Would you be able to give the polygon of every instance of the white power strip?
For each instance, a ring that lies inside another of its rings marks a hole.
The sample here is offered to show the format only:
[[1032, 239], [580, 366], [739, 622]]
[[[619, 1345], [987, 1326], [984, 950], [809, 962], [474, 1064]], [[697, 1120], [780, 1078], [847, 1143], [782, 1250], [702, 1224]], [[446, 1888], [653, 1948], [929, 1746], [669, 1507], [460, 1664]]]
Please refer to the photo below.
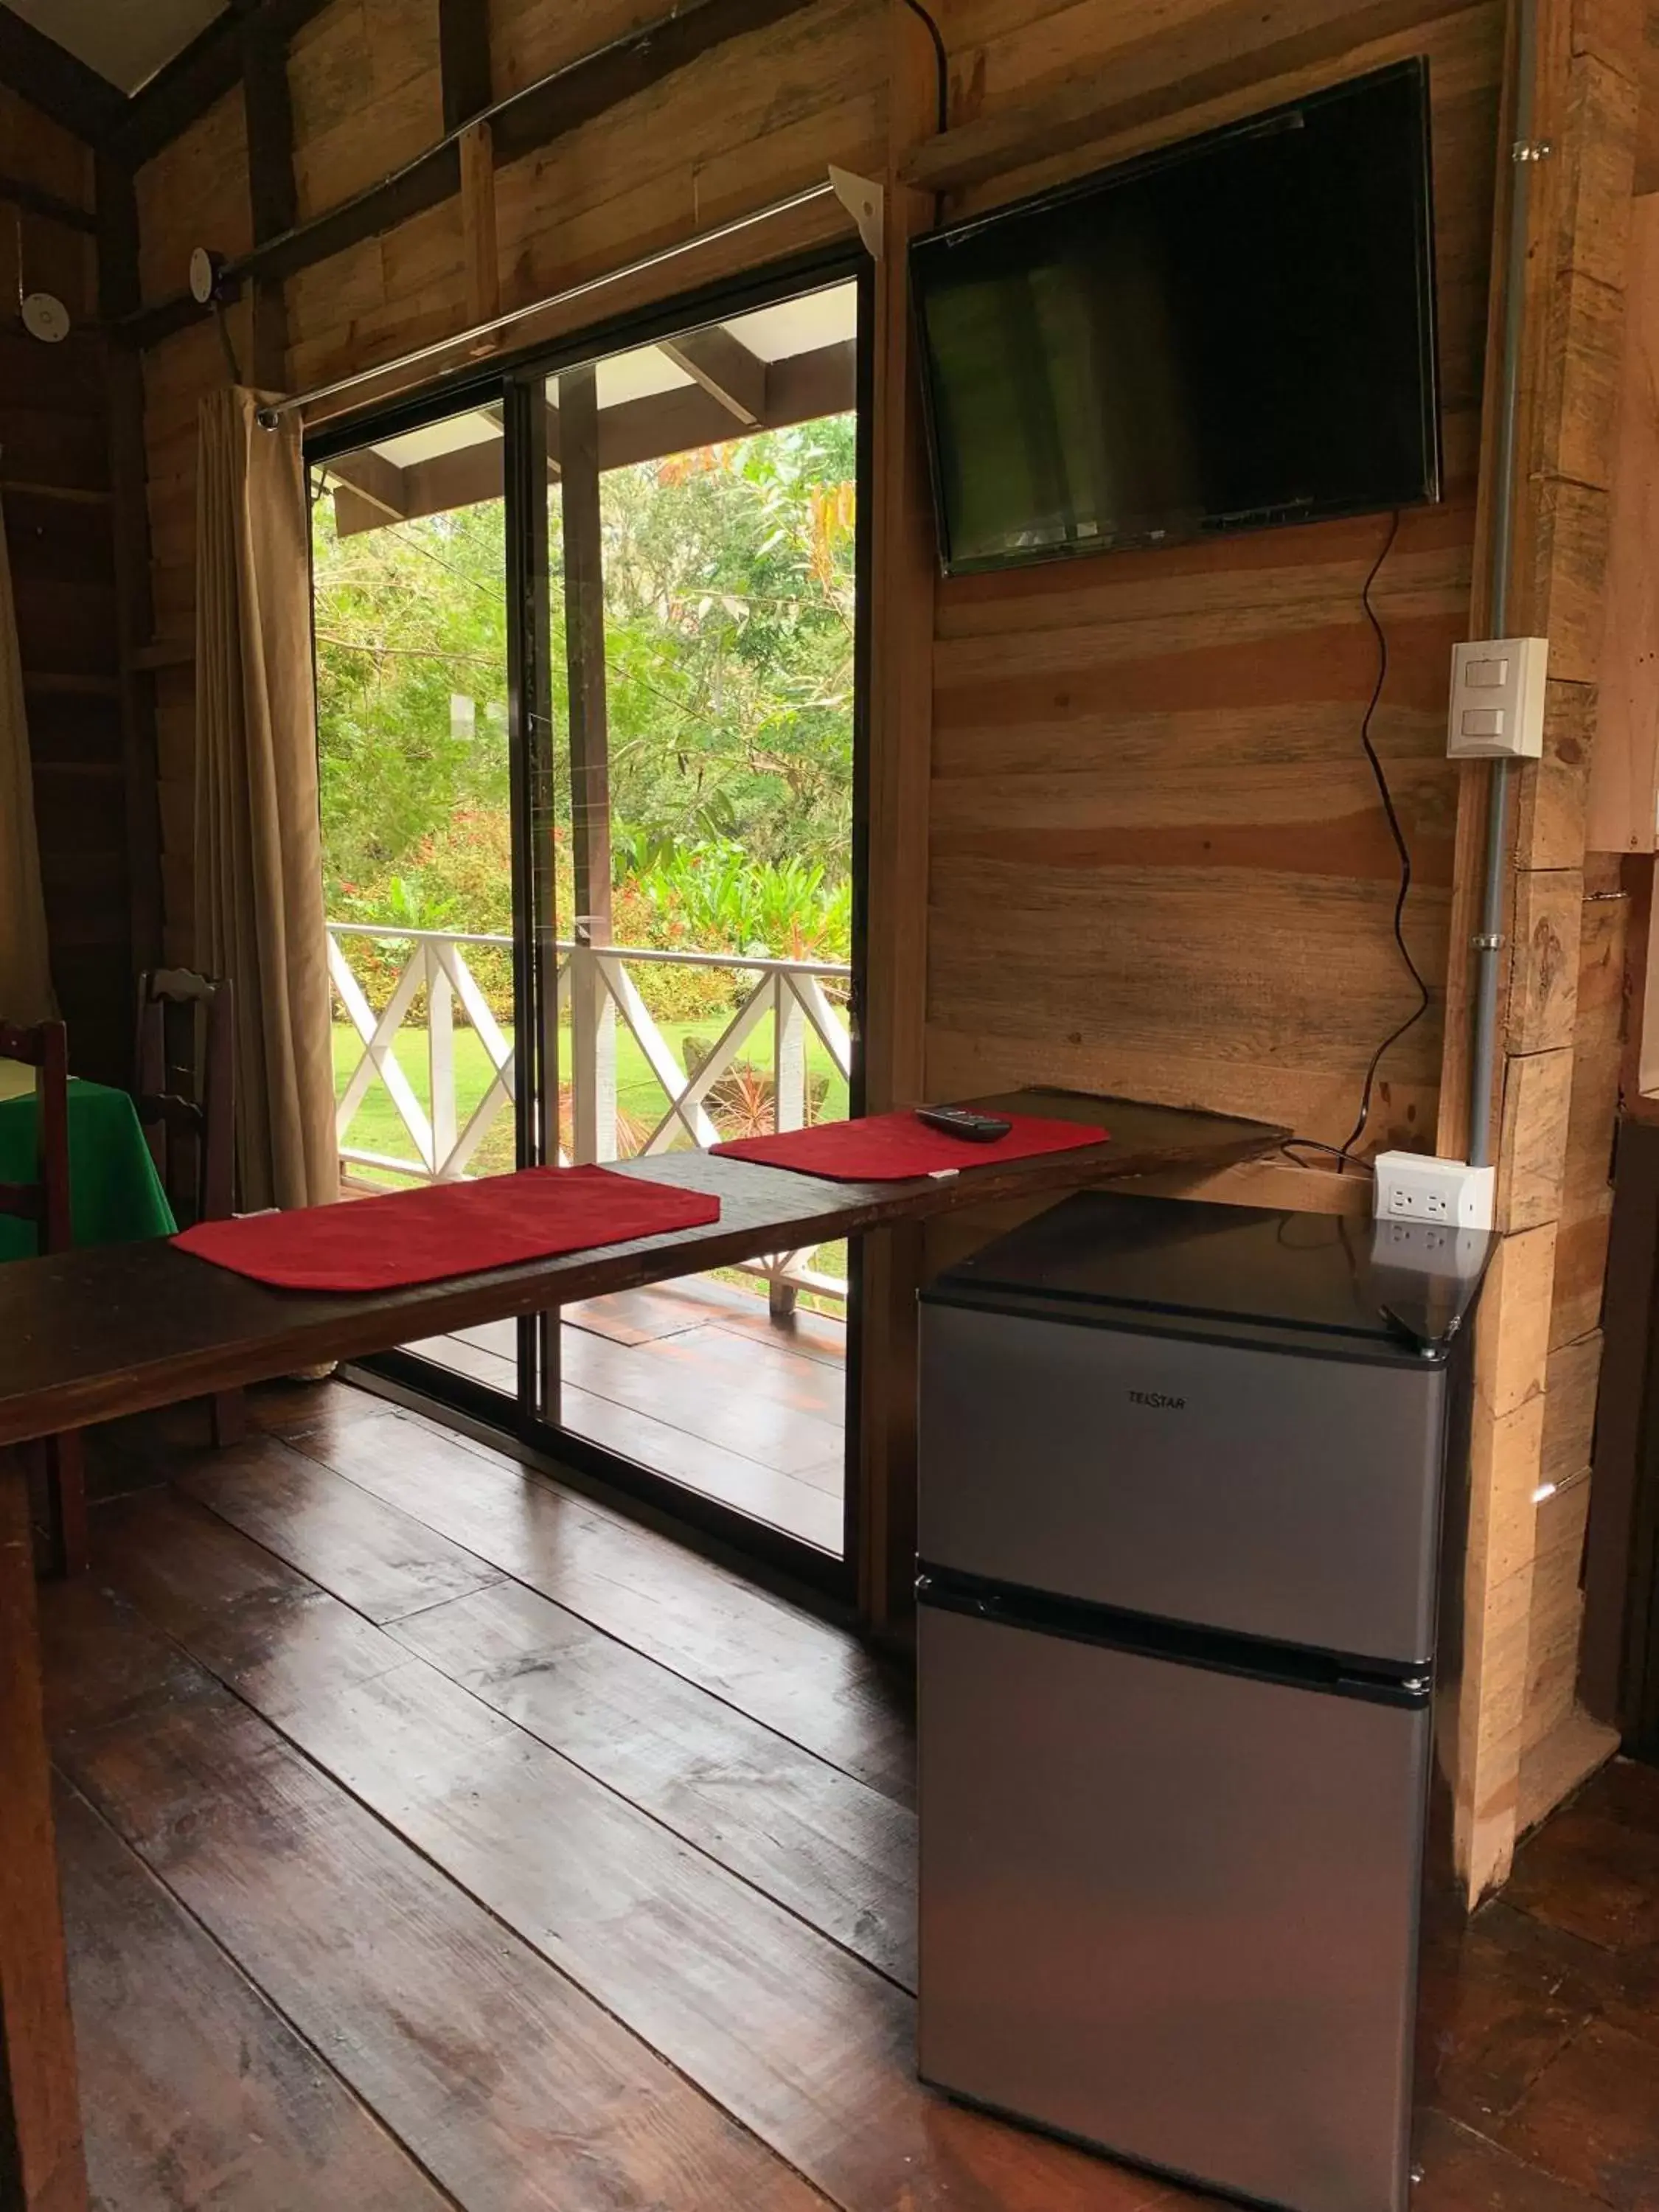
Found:
[[1490, 1229], [1492, 1224], [1495, 1193], [1495, 1169], [1406, 1151], [1393, 1151], [1377, 1154], [1373, 1163], [1376, 1176], [1374, 1212], [1378, 1222], [1424, 1224], [1450, 1229]]

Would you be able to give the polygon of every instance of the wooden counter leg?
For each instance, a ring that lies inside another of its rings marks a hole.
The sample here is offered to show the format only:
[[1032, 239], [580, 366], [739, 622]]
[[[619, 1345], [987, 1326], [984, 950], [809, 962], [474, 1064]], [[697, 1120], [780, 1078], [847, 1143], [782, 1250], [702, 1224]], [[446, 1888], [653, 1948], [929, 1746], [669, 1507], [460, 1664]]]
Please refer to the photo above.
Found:
[[866, 1235], [863, 1241], [861, 1283], [860, 1440], [858, 1588], [862, 1623], [873, 1636], [902, 1641], [914, 1621], [915, 1561], [918, 1340], [916, 1293], [922, 1270], [923, 1244], [921, 1224], [913, 1223]]
[[45, 1735], [28, 1497], [21, 1455], [0, 1446], [0, 2212], [86, 2212], [88, 2200], [51, 1804], [50, 1775]]

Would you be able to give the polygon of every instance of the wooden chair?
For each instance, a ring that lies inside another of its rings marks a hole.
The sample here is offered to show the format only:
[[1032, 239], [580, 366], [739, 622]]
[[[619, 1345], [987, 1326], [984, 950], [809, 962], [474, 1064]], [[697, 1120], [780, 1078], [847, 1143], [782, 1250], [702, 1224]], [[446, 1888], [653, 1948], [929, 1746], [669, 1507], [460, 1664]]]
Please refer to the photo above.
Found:
[[[234, 1206], [234, 999], [231, 983], [179, 968], [149, 971], [140, 978], [134, 1066], [135, 1105], [170, 1204], [181, 1225], [229, 1217]], [[216, 1394], [210, 1401], [215, 1442], [222, 1446], [239, 1441], [246, 1431], [245, 1396], [240, 1390]]]
[[[34, 1067], [37, 1108], [37, 1166], [34, 1179], [26, 1182], [0, 1182], [0, 1214], [33, 1223], [40, 1255], [66, 1251], [72, 1243], [68, 1101], [67, 1030], [61, 1021], [21, 1027], [0, 1021], [0, 1058]], [[69, 1576], [83, 1571], [88, 1560], [84, 1457], [80, 1436], [71, 1432], [46, 1440], [36, 1449], [43, 1465], [52, 1563], [55, 1572]]]

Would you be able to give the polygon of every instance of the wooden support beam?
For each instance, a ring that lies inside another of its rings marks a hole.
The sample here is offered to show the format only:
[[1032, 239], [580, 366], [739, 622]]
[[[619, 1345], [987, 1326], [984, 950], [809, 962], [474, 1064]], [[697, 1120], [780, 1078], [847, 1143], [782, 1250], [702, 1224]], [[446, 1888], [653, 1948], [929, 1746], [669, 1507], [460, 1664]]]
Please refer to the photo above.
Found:
[[[861, 1021], [867, 1112], [924, 1102], [929, 790], [932, 732], [935, 561], [907, 267], [909, 240], [934, 221], [933, 199], [902, 181], [912, 152], [936, 127], [935, 57], [923, 27], [902, 0], [888, 0], [888, 153], [876, 289], [871, 499], [870, 684], [866, 778], [867, 963]], [[915, 1297], [923, 1256], [920, 1233], [909, 1231], [867, 1238], [861, 1260], [857, 1563], [860, 1611], [877, 1632], [902, 1630], [914, 1607], [917, 1361]]]
[[0, 81], [88, 144], [98, 143], [125, 112], [126, 100], [116, 88], [0, 1]]
[[1109, 67], [1076, 74], [1045, 97], [926, 137], [904, 158], [900, 180], [936, 192], [983, 183], [1032, 162], [1079, 149], [1237, 93], [1254, 91], [1275, 77], [1347, 54], [1365, 44], [1480, 3], [1478, 0], [1225, 0], [1113, 51]]
[[660, 343], [658, 350], [687, 374], [738, 421], [753, 428], [768, 422], [767, 365], [726, 329], [714, 325]]
[[570, 977], [573, 1155], [579, 1164], [614, 1158], [616, 1147], [616, 1023], [614, 1005], [584, 946], [611, 942], [612, 907], [605, 627], [600, 490], [600, 447], [596, 368], [591, 362], [559, 374], [558, 412], [574, 905]]
[[446, 134], [453, 133], [492, 105], [492, 85], [489, 0], [437, 0], [443, 125]]
[[[241, 58], [252, 234], [256, 243], [290, 231], [297, 217], [297, 190], [294, 159], [294, 124], [288, 71], [288, 38], [264, 14], [254, 14], [243, 25]], [[250, 374], [257, 389], [273, 392], [285, 389], [288, 337], [286, 307], [282, 276], [262, 274], [253, 279], [250, 303], [252, 330]]]
[[[504, 164], [538, 149], [635, 96], [731, 40], [769, 27], [801, 11], [811, 0], [689, 0], [689, 3], [557, 70], [488, 110], [495, 160]], [[289, 276], [457, 197], [462, 188], [459, 136], [448, 134], [391, 176], [240, 258], [234, 276]], [[204, 312], [185, 295], [158, 303], [134, 319], [130, 335], [140, 347], [152, 344], [200, 318]]]
[[86, 2212], [88, 2199], [60, 1905], [54, 1864], [50, 1769], [45, 1734], [28, 1492], [22, 1462], [16, 1451], [0, 1449], [0, 2204], [9, 2212]]
[[467, 320], [471, 325], [489, 321], [501, 311], [495, 208], [495, 162], [491, 125], [482, 119], [466, 127], [460, 137], [460, 169], [463, 240], [465, 262]]
[[[325, 472], [337, 482], [333, 495], [337, 529], [343, 537], [409, 519], [412, 505], [406, 472], [369, 448], [327, 461]], [[497, 484], [495, 496], [500, 494], [499, 451], [497, 447]], [[419, 508], [422, 513], [445, 511], [441, 507]], [[472, 503], [462, 501], [446, 504]]]
[[94, 213], [21, 178], [0, 170], [0, 204], [7, 204], [45, 219], [90, 234], [95, 234], [98, 222]]
[[596, 942], [608, 942], [611, 906], [605, 633], [600, 495], [600, 425], [595, 366], [587, 364], [560, 374], [558, 412], [572, 793], [573, 848], [576, 930], [587, 922]]
[[[1532, 181], [1520, 380], [1523, 398], [1516, 483], [1515, 549], [1506, 629], [1552, 637], [1551, 725], [1575, 733], [1571, 752], [1522, 766], [1504, 859], [1513, 963], [1500, 1042], [1498, 1224], [1505, 1233], [1477, 1316], [1476, 1383], [1452, 1785], [1455, 1871], [1473, 1903], [1507, 1877], [1524, 1803], [1540, 1810], [1522, 1786], [1538, 1505], [1549, 1407], [1548, 1358], [1572, 1091], [1585, 803], [1594, 737], [1601, 575], [1608, 532], [1620, 352], [1646, 8], [1643, 0], [1612, 0], [1591, 11], [1566, 0], [1541, 0], [1532, 137], [1549, 148]], [[1438, 1150], [1462, 1157], [1468, 1092], [1466, 946], [1484, 871], [1485, 775], [1467, 774], [1460, 795]], [[1508, 209], [1517, 168], [1511, 156], [1515, 37], [1510, 21], [1510, 94], [1498, 131], [1499, 170], [1485, 421], [1495, 424]], [[1489, 426], [1484, 445], [1471, 635], [1492, 618], [1484, 602], [1495, 506], [1495, 438]]]
[[[133, 349], [116, 344], [107, 349], [110, 477], [113, 530], [132, 966], [139, 974], [158, 963], [161, 949], [162, 902], [155, 704], [153, 677], [138, 658], [155, 632], [143, 386], [141, 362]], [[94, 192], [97, 206], [100, 313], [106, 321], [115, 322], [136, 302], [139, 286], [139, 219], [132, 175], [101, 154], [94, 162]]]
[[[368, 450], [328, 462], [329, 470], [363, 495], [362, 503], [336, 501], [338, 525], [343, 535], [499, 498], [504, 488], [501, 443], [489, 439], [399, 470]], [[599, 453], [600, 471], [724, 442], [744, 431], [724, 405], [697, 386], [619, 404], [599, 412]], [[768, 410], [762, 428], [780, 428], [850, 410], [855, 404], [855, 356], [851, 341], [840, 343], [769, 365]], [[562, 465], [559, 410], [549, 408], [549, 480], [556, 480]]]

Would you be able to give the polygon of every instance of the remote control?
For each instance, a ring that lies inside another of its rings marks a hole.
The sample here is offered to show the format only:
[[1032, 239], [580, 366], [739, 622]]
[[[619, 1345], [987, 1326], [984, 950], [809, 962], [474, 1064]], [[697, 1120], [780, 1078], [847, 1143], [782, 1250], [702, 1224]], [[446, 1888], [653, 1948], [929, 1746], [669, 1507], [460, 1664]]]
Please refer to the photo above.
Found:
[[915, 1109], [917, 1119], [928, 1127], [970, 1143], [990, 1143], [1009, 1133], [1012, 1125], [1007, 1120], [981, 1114], [960, 1106], [931, 1106]]

